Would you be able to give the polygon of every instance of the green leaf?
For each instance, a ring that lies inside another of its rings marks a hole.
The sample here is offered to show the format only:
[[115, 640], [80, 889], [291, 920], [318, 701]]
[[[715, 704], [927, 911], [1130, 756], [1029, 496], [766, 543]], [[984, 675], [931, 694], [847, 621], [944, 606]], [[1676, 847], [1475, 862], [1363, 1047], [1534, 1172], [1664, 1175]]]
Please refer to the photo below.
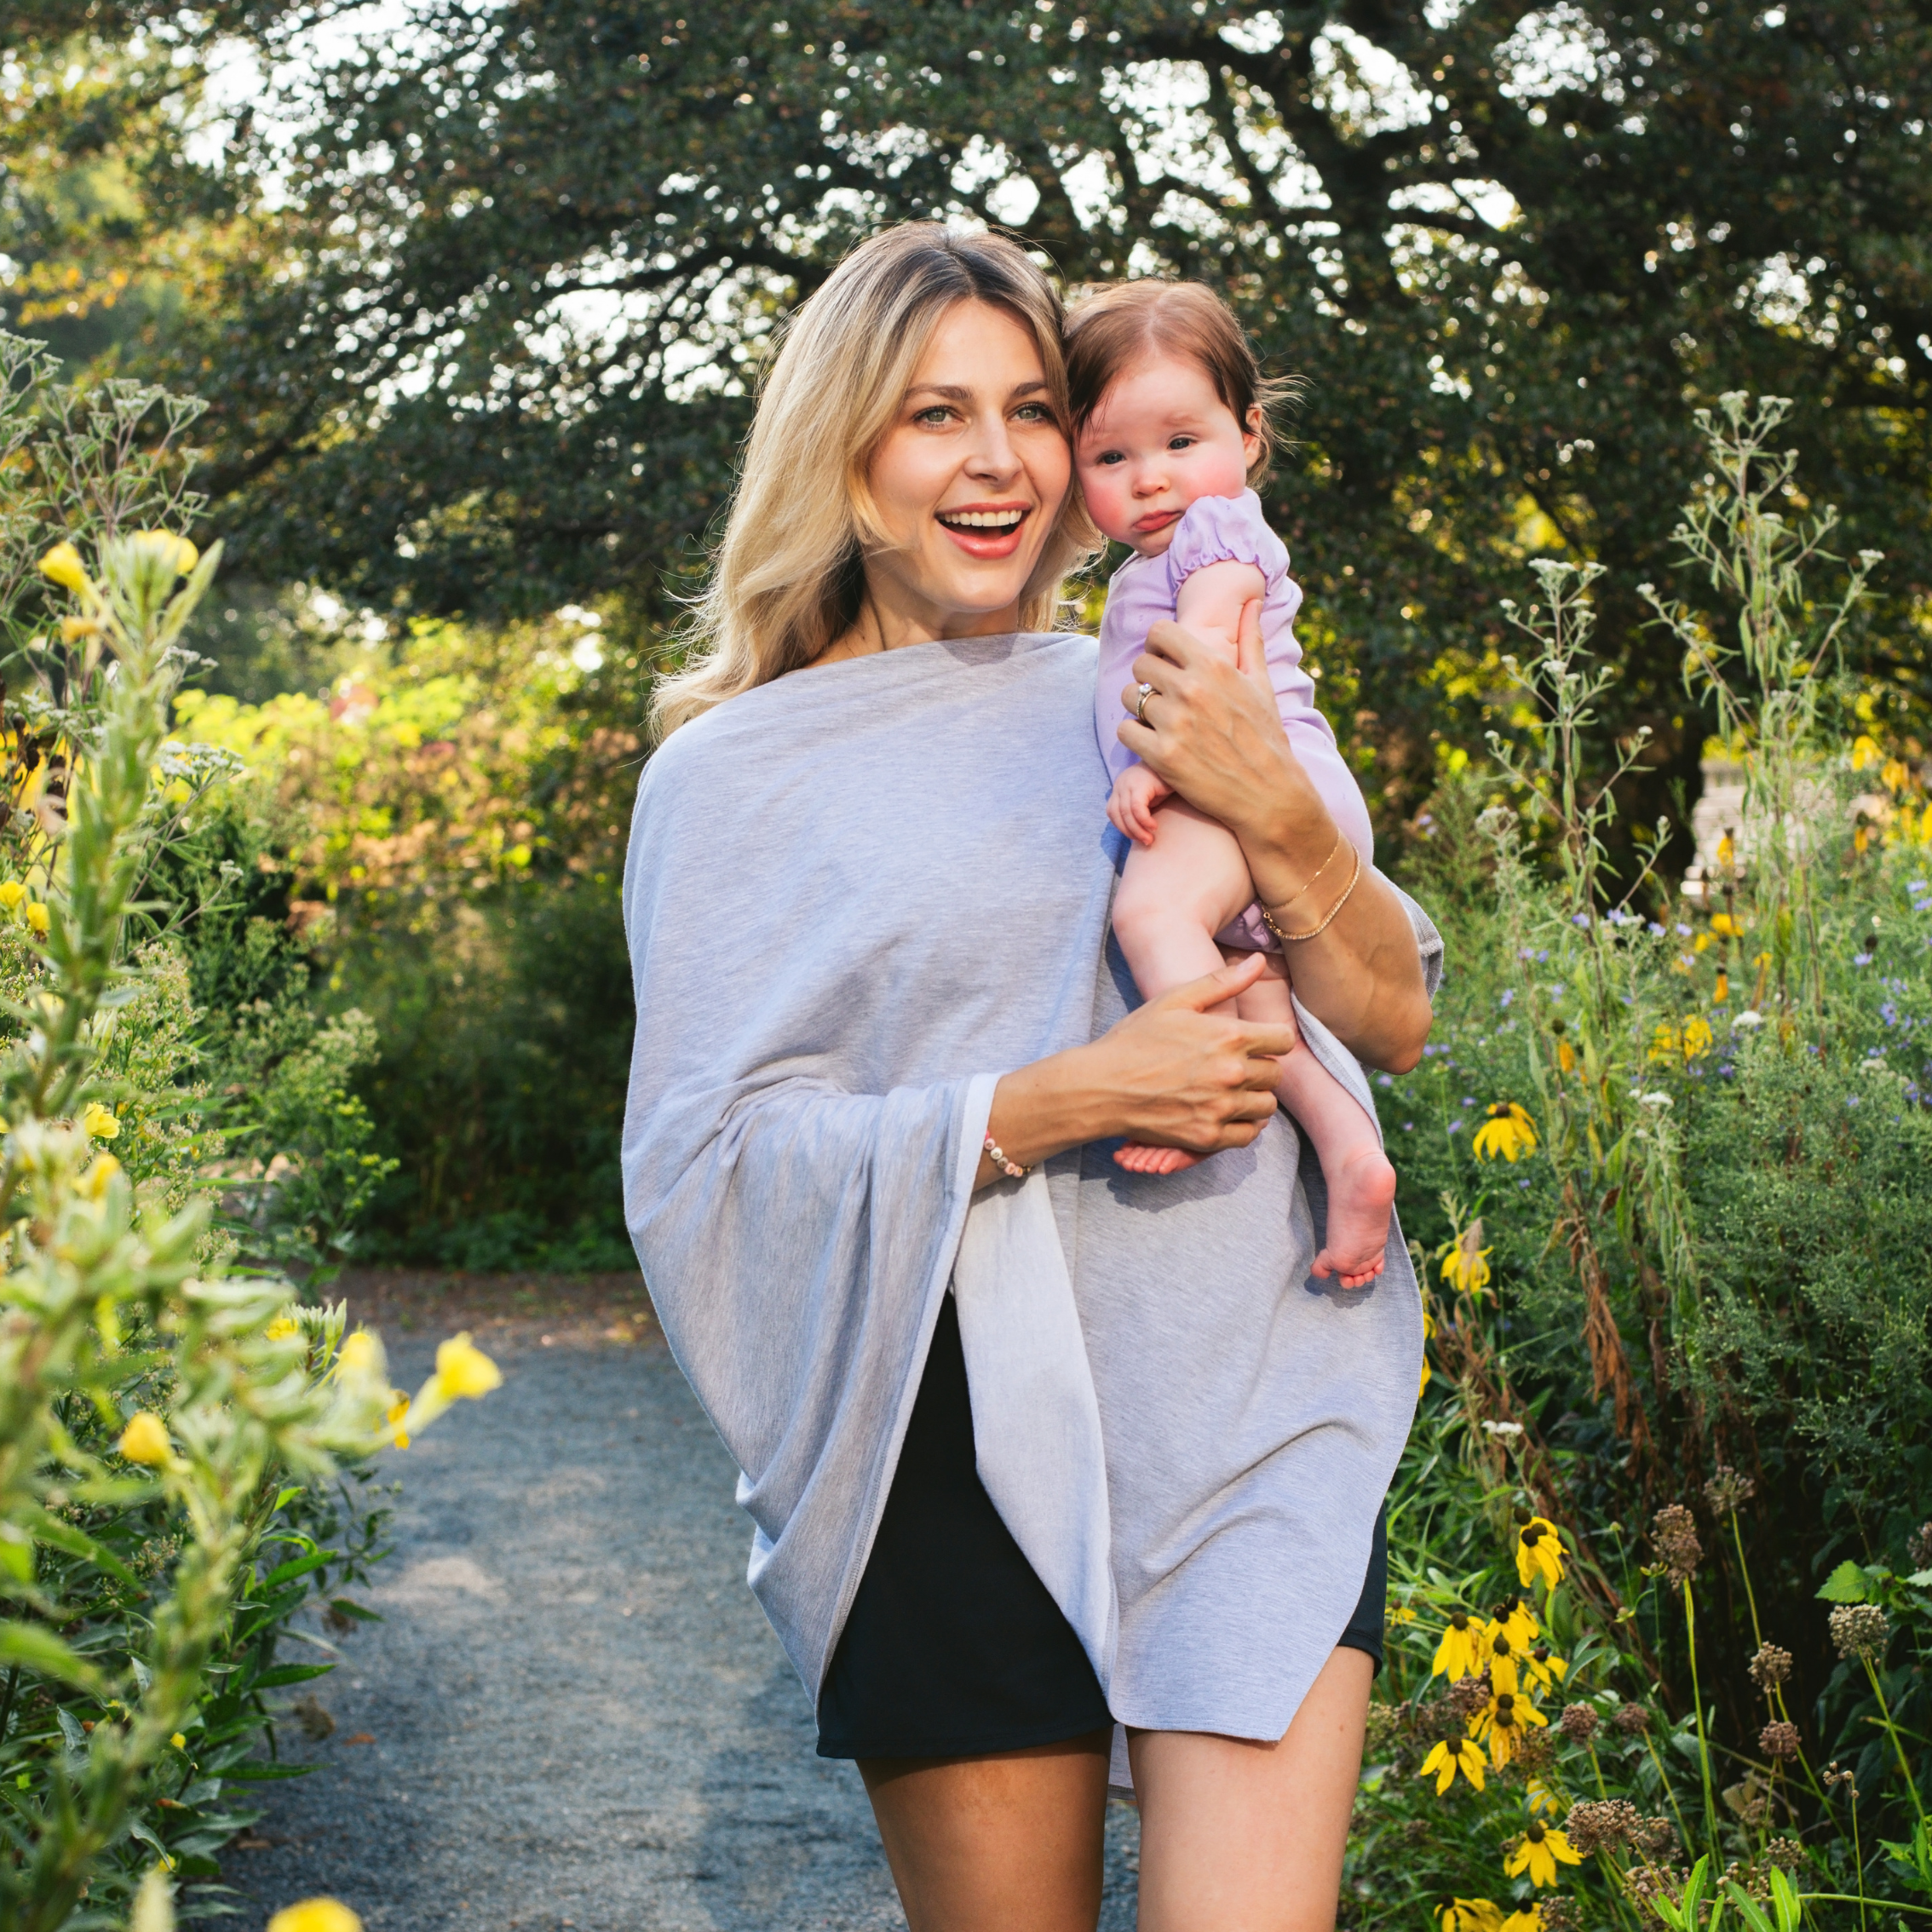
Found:
[[262, 1588], [273, 1590], [324, 1566], [331, 1561], [334, 1552], [326, 1550], [317, 1550], [311, 1554], [286, 1562], [272, 1570], [262, 1581]]
[[131, 1587], [139, 1588], [139, 1579], [118, 1558], [84, 1532], [44, 1513], [35, 1518], [32, 1527], [34, 1537], [44, 1544], [83, 1558]]
[[1743, 1918], [1750, 1932], [1775, 1932], [1771, 1919], [1751, 1897], [1739, 1887], [1734, 1880], [1726, 1879], [1724, 1886], [1724, 1894]]
[[1774, 1866], [1769, 1875], [1773, 1903], [1777, 1917], [1779, 1932], [1800, 1932], [1803, 1917], [1802, 1906], [1795, 1887], [1787, 1874]]
[[95, 1689], [100, 1682], [98, 1671], [53, 1632], [37, 1625], [15, 1622], [0, 1622], [0, 1665], [20, 1665], [78, 1688]]
[[273, 1667], [250, 1680], [248, 1688], [253, 1691], [282, 1687], [307, 1681], [328, 1674], [336, 1667], [333, 1665], [290, 1665]]
[[1857, 1563], [1848, 1559], [1838, 1565], [1816, 1594], [1818, 1599], [1838, 1604], [1859, 1603], [1866, 1600], [1868, 1586], [1865, 1572]]
[[382, 1614], [343, 1597], [339, 1597], [330, 1601], [329, 1608], [338, 1616], [358, 1621], [370, 1622], [383, 1620]]
[[256, 1781], [293, 1778], [308, 1774], [319, 1767], [313, 1764], [287, 1765], [256, 1761], [227, 1768], [221, 1773], [225, 1780], [235, 1781]]

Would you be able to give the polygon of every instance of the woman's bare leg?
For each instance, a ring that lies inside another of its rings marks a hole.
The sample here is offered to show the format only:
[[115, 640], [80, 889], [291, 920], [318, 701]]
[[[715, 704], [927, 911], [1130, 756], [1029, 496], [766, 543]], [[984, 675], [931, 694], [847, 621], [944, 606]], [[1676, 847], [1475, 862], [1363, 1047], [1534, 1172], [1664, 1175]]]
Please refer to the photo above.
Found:
[[1109, 1728], [1062, 1743], [972, 1757], [861, 1760], [860, 1765], [911, 1932], [1095, 1932], [1101, 1900], [1104, 1820], [1112, 1731]]
[[[1327, 1205], [1325, 1245], [1311, 1268], [1315, 1276], [1336, 1276], [1343, 1288], [1362, 1287], [1382, 1273], [1397, 1180], [1371, 1118], [1310, 1051], [1299, 1048], [1279, 1062], [1281, 1072], [1276, 1090], [1283, 1106], [1314, 1147], [1326, 1182]], [[1279, 955], [1268, 954], [1267, 973], [1236, 1000], [1241, 1019], [1264, 1023], [1293, 1022], [1291, 986]]]
[[1130, 1732], [1130, 1750], [1141, 1816], [1138, 1932], [1332, 1932], [1348, 1830], [1361, 1761], [1373, 1664], [1364, 1652], [1339, 1647], [1331, 1653], [1284, 1738], [1273, 1745], [1199, 1733]]
[[[1252, 901], [1252, 885], [1239, 842], [1225, 827], [1176, 798], [1157, 809], [1153, 845], [1131, 847], [1116, 897], [1112, 924], [1141, 996], [1150, 998], [1219, 969], [1223, 957], [1212, 935]], [[1118, 1150], [1115, 1161], [1132, 1172], [1168, 1174], [1197, 1164], [1198, 1158], [1182, 1150], [1134, 1144]]]

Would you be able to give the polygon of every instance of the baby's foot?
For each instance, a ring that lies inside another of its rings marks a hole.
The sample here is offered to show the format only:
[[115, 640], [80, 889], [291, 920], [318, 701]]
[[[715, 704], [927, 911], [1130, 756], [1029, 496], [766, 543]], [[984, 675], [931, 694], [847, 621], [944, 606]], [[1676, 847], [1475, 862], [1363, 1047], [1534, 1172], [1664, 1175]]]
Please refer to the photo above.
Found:
[[1363, 1286], [1383, 1273], [1391, 1210], [1396, 1189], [1396, 1172], [1375, 1142], [1367, 1141], [1343, 1154], [1334, 1172], [1327, 1174], [1327, 1242], [1313, 1265], [1313, 1274], [1325, 1279], [1333, 1274], [1344, 1289]]
[[1128, 1171], [1146, 1175], [1170, 1175], [1198, 1164], [1203, 1158], [1178, 1148], [1130, 1142], [1117, 1150], [1113, 1157], [1117, 1164]]

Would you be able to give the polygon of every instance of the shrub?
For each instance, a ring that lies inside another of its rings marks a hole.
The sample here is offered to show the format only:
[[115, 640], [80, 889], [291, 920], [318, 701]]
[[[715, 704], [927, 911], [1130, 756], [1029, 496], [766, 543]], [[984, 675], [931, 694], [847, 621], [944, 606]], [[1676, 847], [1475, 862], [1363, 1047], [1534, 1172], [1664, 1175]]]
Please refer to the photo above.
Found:
[[[1868, 790], [1872, 747], [1834, 738], [1831, 651], [1877, 559], [1859, 559], [1835, 601], [1807, 589], [1831, 526], [1780, 519], [1789, 463], [1768, 453], [1780, 406], [1733, 399], [1703, 419], [1714, 480], [1686, 512], [1683, 540], [1719, 607], [1711, 617], [1652, 601], [1683, 644], [1693, 688], [1723, 680], [1718, 716], [1749, 777], [1739, 820], [1712, 852], [1698, 901], [1673, 897], [1647, 866], [1613, 879], [1605, 837], [1635, 742], [1593, 771], [1590, 727], [1608, 673], [1588, 652], [1591, 569], [1540, 565], [1541, 606], [1521, 620], [1535, 653], [1511, 666], [1527, 722], [1485, 784], [1462, 779], [1438, 794], [1419, 870], [1449, 891], [1458, 969], [1422, 1068], [1379, 1091], [1429, 1293], [1435, 1376], [1395, 1492], [1398, 1622], [1355, 1855], [1354, 1912], [1363, 1923], [1407, 1922], [1423, 1895], [1459, 1925], [1500, 1925], [1507, 1843], [1523, 1923], [1699, 1922], [1698, 1900], [1774, 1914], [1932, 1888], [1922, 1795], [1931, 1781], [1932, 1554], [1923, 1534], [1932, 1444], [1932, 1131], [1924, 1028], [1932, 1024], [1931, 818], [1907, 763], [1889, 762], [1882, 797]], [[1454, 1617], [1493, 1643], [1536, 1569], [1522, 1553], [1530, 1524], [1566, 1579], [1534, 1604], [1549, 1659], [1524, 1637], [1509, 1664], [1537, 1741], [1483, 1791], [1454, 1782], [1439, 1800], [1417, 1776], [1425, 1745], [1495, 1722], [1495, 1696], [1452, 1666]], [[1537, 1908], [1550, 1861], [1520, 1848], [1563, 1827], [1586, 1861], [1563, 1870], [1578, 1905]]]

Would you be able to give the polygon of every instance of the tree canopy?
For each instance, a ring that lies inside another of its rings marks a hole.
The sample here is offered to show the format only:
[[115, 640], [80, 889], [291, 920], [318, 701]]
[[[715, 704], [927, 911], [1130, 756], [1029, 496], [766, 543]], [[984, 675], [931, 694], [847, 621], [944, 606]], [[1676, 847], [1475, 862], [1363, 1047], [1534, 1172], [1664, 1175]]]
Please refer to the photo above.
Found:
[[400, 31], [352, 32], [356, 16], [265, 3], [175, 34], [174, 61], [252, 59], [259, 83], [212, 136], [147, 164], [149, 220], [198, 233], [193, 297], [144, 327], [144, 365], [210, 396], [216, 518], [239, 535], [253, 572], [313, 577], [386, 607], [515, 613], [618, 590], [653, 606], [718, 514], [773, 329], [863, 232], [913, 216], [1002, 223], [1073, 283], [1150, 271], [1204, 278], [1231, 296], [1276, 368], [1305, 378], [1307, 396], [1269, 503], [1311, 599], [1305, 634], [1338, 722], [1382, 751], [1384, 779], [1427, 772], [1430, 734], [1491, 694], [1507, 635], [1497, 607], [1538, 550], [1609, 563], [1603, 633], [1627, 666], [1619, 716], [1654, 726], [1662, 767], [1687, 770], [1703, 740], [1666, 639], [1643, 628], [1636, 586], [1670, 569], [1678, 506], [1702, 469], [1690, 410], [1732, 388], [1791, 395], [1802, 474], [1845, 512], [1845, 546], [1883, 549], [1880, 602], [1855, 648], [1882, 704], [1926, 700], [1932, 556], [1932, 170], [1923, 117], [1932, 81], [1932, 6], [1923, 1], [1564, 0], [1533, 14], [1496, 0], [1320, 0], [1300, 8], [1141, 0], [674, 5], [603, 0], [573, 8], [419, 0]]

